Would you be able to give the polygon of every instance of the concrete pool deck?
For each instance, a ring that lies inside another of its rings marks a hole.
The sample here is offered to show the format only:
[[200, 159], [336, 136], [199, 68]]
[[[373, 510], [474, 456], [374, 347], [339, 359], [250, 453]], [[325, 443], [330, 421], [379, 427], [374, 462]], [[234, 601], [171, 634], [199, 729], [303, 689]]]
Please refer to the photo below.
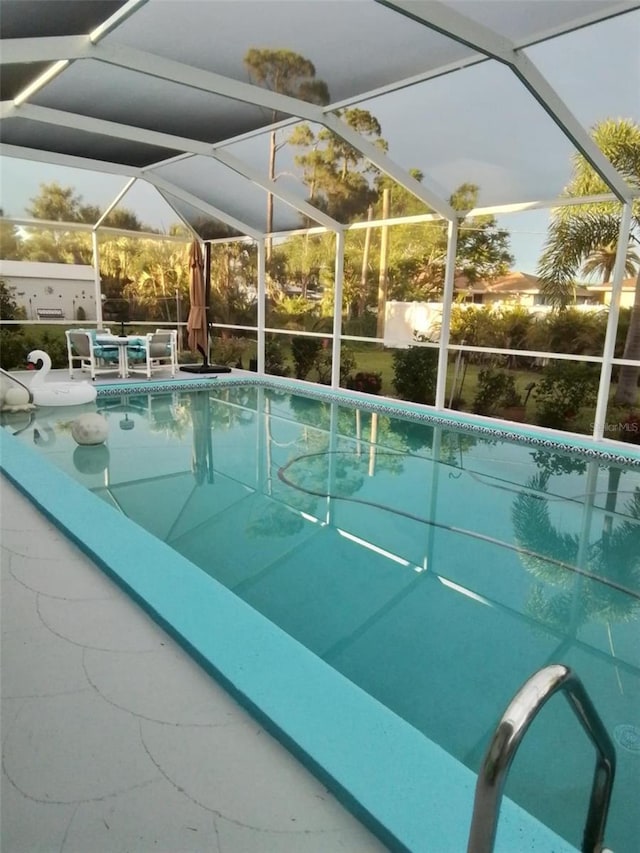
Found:
[[2, 838], [2, 853], [148, 851], [167, 853], [323, 853], [329, 851], [380, 853], [385, 849], [291, 754], [257, 723], [160, 628], [4, 478], [0, 477], [2, 520]]

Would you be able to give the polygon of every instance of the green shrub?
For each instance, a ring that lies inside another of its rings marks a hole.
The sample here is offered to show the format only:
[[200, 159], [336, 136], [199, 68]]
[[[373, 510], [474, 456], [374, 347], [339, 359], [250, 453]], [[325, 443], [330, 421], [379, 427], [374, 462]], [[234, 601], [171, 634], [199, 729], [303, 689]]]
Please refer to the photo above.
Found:
[[27, 348], [27, 353], [35, 349], [40, 349], [46, 352], [51, 359], [52, 364], [52, 368], [63, 368], [68, 366], [68, 357], [66, 339], [62, 330], [53, 332], [45, 331], [40, 334], [34, 329], [30, 329], [26, 336]]
[[274, 337], [268, 336], [265, 341], [265, 370], [267, 374], [279, 376], [288, 376], [290, 371], [289, 367], [284, 362], [284, 355], [281, 341]]
[[235, 365], [241, 363], [242, 357], [248, 348], [249, 344], [248, 339], [231, 336], [224, 338], [217, 338], [213, 346], [213, 357], [216, 362], [223, 365]]
[[597, 396], [598, 382], [599, 378], [597, 370], [589, 365], [567, 362], [552, 365], [544, 369], [533, 393], [533, 397], [537, 404], [537, 419], [539, 424], [550, 428], [563, 429], [575, 418], [581, 407], [594, 406]]
[[16, 332], [14, 326], [0, 329], [0, 367], [6, 370], [17, 369], [25, 369], [26, 365], [26, 357], [29, 351], [28, 345], [25, 337], [22, 332]]
[[294, 361], [295, 377], [300, 380], [305, 380], [314, 365], [322, 347], [322, 341], [318, 338], [296, 336], [292, 338], [291, 348], [292, 356]]
[[[327, 346], [321, 348], [317, 355], [314, 364], [318, 377], [318, 382], [328, 385], [331, 384], [332, 362], [332, 350]], [[340, 365], [340, 382], [341, 386], [345, 386], [349, 375], [356, 365], [355, 355], [352, 349], [346, 345], [341, 348]]]
[[485, 415], [495, 414], [500, 407], [520, 405], [522, 401], [516, 390], [514, 378], [503, 371], [498, 371], [493, 368], [487, 368], [479, 372], [478, 377], [477, 391], [472, 404], [472, 409], [476, 414]]
[[43, 350], [50, 356], [53, 368], [63, 368], [68, 366], [67, 348], [63, 330], [55, 331], [43, 331], [37, 327], [33, 327], [24, 332], [15, 332], [13, 326], [0, 330], [0, 365], [4, 370], [17, 369], [25, 369], [27, 355], [33, 350]]
[[438, 350], [430, 347], [423, 347], [411, 346], [407, 349], [393, 351], [393, 365], [394, 375], [393, 384], [400, 397], [406, 400], [424, 404], [432, 404], [435, 400], [438, 358]]
[[528, 336], [528, 349], [575, 354], [601, 354], [605, 338], [607, 317], [606, 312], [582, 312], [575, 308], [568, 308], [559, 312], [553, 312], [538, 320], [531, 326]]

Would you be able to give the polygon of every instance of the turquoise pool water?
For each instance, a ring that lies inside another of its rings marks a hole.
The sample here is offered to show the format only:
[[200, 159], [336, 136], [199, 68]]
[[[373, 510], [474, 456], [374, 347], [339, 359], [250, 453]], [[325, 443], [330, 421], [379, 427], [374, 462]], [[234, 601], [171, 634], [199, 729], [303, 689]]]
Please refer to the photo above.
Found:
[[[109, 423], [108, 447], [77, 449], [67, 425], [77, 411], [42, 413], [18, 435], [118, 510], [173, 547], [470, 768], [476, 771], [499, 714], [530, 673], [550, 662], [564, 662], [577, 670], [618, 745], [619, 765], [606, 841], [617, 851], [632, 851], [640, 832], [635, 793], [640, 778], [638, 644], [640, 585], [640, 469], [518, 444], [502, 439], [251, 386], [222, 388], [206, 392], [111, 397], [97, 400]], [[506, 794], [579, 847], [593, 764], [593, 751], [561, 698], [552, 701], [532, 727], [512, 769]]]

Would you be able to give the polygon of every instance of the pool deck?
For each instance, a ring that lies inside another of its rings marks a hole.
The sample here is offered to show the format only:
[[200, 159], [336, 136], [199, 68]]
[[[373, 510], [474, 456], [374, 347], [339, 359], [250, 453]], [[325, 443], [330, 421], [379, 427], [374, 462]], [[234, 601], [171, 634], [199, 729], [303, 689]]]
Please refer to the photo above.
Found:
[[338, 851], [375, 853], [386, 849], [291, 754], [257, 723], [160, 628], [4, 478], [0, 477], [2, 584], [2, 834], [0, 845], [3, 853], [149, 851], [165, 853], [324, 853]]

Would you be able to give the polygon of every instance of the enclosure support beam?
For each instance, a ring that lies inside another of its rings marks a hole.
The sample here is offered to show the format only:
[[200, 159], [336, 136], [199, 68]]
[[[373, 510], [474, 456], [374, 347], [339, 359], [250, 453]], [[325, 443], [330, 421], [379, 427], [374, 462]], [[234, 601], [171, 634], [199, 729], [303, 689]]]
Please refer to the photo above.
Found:
[[613, 274], [611, 300], [609, 310], [600, 376], [598, 394], [593, 429], [593, 438], [600, 441], [604, 435], [609, 395], [611, 375], [617, 332], [621, 292], [625, 272], [626, 256], [629, 244], [632, 210], [632, 204], [625, 204], [622, 209], [621, 223]]
[[344, 231], [336, 231], [335, 277], [334, 286], [333, 329], [332, 354], [332, 365], [331, 388], [340, 388], [340, 364], [341, 350], [342, 316], [343, 283], [345, 238]]
[[266, 300], [266, 250], [264, 236], [256, 240], [257, 252], [257, 325], [258, 329], [257, 338], [257, 369], [258, 375], [264, 375], [266, 366], [265, 351]]
[[100, 257], [97, 231], [93, 229], [92, 234], [93, 261], [94, 271], [95, 296], [96, 310], [96, 317], [97, 329], [103, 326], [102, 304], [101, 282], [100, 271]]
[[458, 221], [449, 221], [448, 228], [448, 240], [445, 271], [442, 318], [439, 345], [435, 407], [440, 410], [445, 409], [445, 397], [448, 360], [448, 348], [450, 333], [450, 325], [453, 296], [458, 232]]
[[125, 195], [138, 179], [136, 177], [132, 177], [125, 185], [112, 201], [106, 208], [93, 227], [94, 232], [100, 227], [110, 214], [117, 206]]

